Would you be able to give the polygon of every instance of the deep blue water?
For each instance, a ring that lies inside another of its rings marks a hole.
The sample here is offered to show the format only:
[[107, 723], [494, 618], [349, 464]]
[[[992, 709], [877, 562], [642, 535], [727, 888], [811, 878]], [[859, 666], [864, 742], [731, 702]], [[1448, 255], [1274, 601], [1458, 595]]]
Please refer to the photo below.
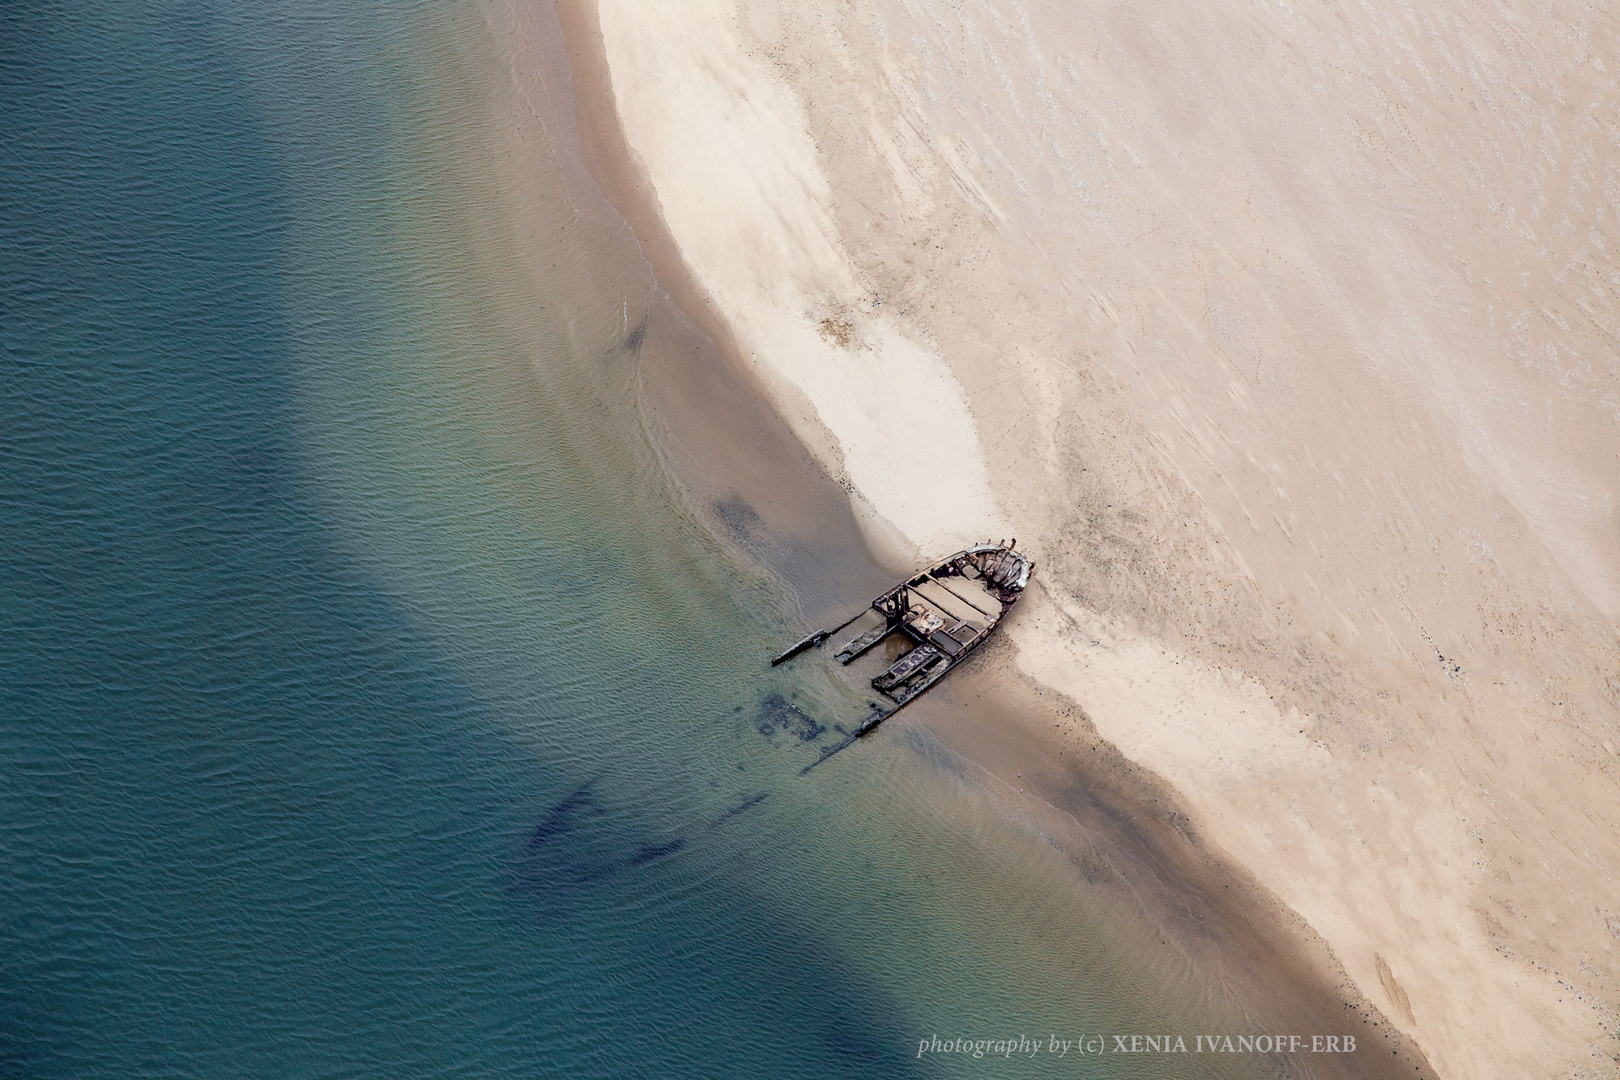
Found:
[[[475, 156], [480, 21], [465, 9], [268, 10], [249, 19], [202, 4], [105, 13], [10, 4], [0, 14], [0, 1074], [22, 1076], [902, 1076], [955, 1068], [907, 1053], [920, 1033], [972, 1034], [976, 1025], [1147, 1024], [1166, 1008], [1150, 977], [1128, 978], [1063, 903], [1031, 904], [963, 835], [893, 795], [910, 774], [876, 752], [815, 787], [795, 775], [816, 750], [789, 699], [818, 692], [761, 675], [759, 640], [781, 630], [759, 588], [739, 592], [722, 556], [668, 494], [634, 428], [627, 354], [612, 352], [579, 328], [607, 321], [551, 295], [534, 298], [533, 325], [503, 328], [471, 242], [480, 190], [463, 163]], [[558, 228], [559, 276], [591, 260], [591, 234]]]

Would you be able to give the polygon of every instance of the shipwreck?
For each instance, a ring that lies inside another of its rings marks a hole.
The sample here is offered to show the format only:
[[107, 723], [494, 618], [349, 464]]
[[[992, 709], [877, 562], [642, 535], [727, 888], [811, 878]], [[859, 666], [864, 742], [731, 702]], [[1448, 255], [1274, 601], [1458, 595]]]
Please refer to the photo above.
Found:
[[877, 623], [840, 646], [835, 657], [846, 666], [898, 633], [911, 645], [870, 682], [889, 704], [873, 703], [871, 712], [842, 743], [828, 749], [810, 768], [876, 728], [884, 720], [929, 689], [980, 646], [1001, 623], [1026, 589], [1034, 563], [1016, 550], [1016, 539], [1009, 544], [989, 543], [969, 547], [916, 574], [874, 599], [868, 607], [831, 630], [816, 630], [770, 661], [774, 667], [822, 644], [838, 632], [875, 613]]

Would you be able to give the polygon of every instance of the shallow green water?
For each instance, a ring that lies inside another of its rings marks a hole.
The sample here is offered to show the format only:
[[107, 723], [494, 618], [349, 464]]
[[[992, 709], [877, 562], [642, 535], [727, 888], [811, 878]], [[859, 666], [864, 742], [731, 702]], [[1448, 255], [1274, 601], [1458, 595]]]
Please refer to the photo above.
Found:
[[522, 247], [499, 235], [499, 178], [480, 166], [492, 144], [489, 30], [474, 8], [408, 4], [235, 12], [189, 4], [92, 19], [81, 9], [6, 9], [0, 29], [0, 399], [0, 706], [0, 1073], [33, 1076], [565, 1076], [1209, 1075], [1210, 1059], [1001, 1060], [916, 1054], [919, 1038], [1195, 1029], [1190, 996], [1130, 938], [1092, 918], [1060, 858], [990, 809], [921, 734], [897, 734], [799, 779], [855, 697], [826, 678], [761, 671], [760, 655], [791, 623], [783, 589], [712, 537], [663, 469], [638, 405], [635, 317], [646, 288], [603, 220], [577, 218], [555, 184]]

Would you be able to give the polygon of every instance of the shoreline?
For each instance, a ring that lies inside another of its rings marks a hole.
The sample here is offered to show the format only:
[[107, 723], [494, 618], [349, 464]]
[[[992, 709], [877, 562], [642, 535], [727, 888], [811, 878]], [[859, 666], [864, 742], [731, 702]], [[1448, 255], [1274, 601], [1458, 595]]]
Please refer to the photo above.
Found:
[[[1014, 672], [1011, 643], [1005, 634], [987, 650], [998, 655], [964, 671], [891, 723], [926, 732], [991, 787], [1010, 784], [1022, 772], [1037, 777], [1027, 798], [1017, 799], [1018, 812], [1048, 815], [1047, 834], [1108, 849], [1139, 916], [1168, 929], [1198, 964], [1220, 968], [1221, 980], [1260, 1022], [1322, 1031], [1353, 1027], [1367, 1041], [1389, 1046], [1391, 1025], [1356, 990], [1323, 942], [1299, 918], [1190, 829], [1182, 801], [1162, 782], [1100, 741], [1081, 708]], [[708, 291], [697, 283], [664, 221], [648, 177], [626, 142], [612, 99], [611, 79], [592, 3], [557, 5], [575, 82], [584, 158], [617, 212], [631, 224], [663, 292], [717, 347], [708, 360], [725, 363], [728, 377], [764, 403], [775, 387], [759, 378]], [[869, 581], [862, 592], [829, 599], [807, 577], [796, 580], [808, 612], [837, 610], [891, 584], [895, 549], [869, 556], [858, 522], [846, 512], [838, 529], [845, 541], [829, 545], [851, 560], [849, 577]], [[1422, 1058], [1398, 1032], [1390, 1059], [1365, 1055], [1332, 1064], [1321, 1075], [1411, 1075]], [[671, 425], [689, 438], [714, 424], [707, 403], [693, 402]], [[794, 461], [796, 482], [813, 472], [842, 496], [847, 489], [826, 477], [823, 467], [807, 453]], [[1102, 764], [1075, 763], [1076, 738], [1104, 749]], [[672, 376], [712, 387], [720, 380], [696, 363]], [[790, 531], [799, 523], [775, 516], [772, 527]], [[828, 544], [825, 524], [813, 526], [822, 544]], [[768, 489], [770, 480], [755, 472], [752, 481]], [[1065, 728], [1057, 736], [1045, 729], [1050, 721]], [[1353, 1025], [1343, 1021], [1347, 1009], [1357, 1010]], [[1005, 737], [1009, 727], [1018, 733], [1015, 747]]]
[[[613, 96], [592, 3], [563, 1], [554, 7], [571, 77], [575, 122], [574, 137], [581, 161], [612, 211], [630, 227], [659, 291], [648, 324], [678, 345], [671, 348], [637, 348], [649, 382], [643, 402], [656, 413], [654, 441], [676, 457], [673, 467], [723, 535], [792, 586], [810, 622], [848, 606], [853, 598], [882, 587], [891, 570], [869, 557], [850, 511], [846, 490], [830, 478], [811, 449], [794, 436], [755, 374], [736, 359], [742, 355], [722, 314], [687, 267], [664, 222], [648, 177], [626, 141], [613, 108]], [[847, 568], [843, 587], [835, 587], [831, 567]], [[717, 436], [713, 416], [725, 415], [727, 431]], [[748, 456], [733, 453], [740, 445], [749, 448]]]
[[[949, 550], [941, 521], [1004, 521], [1041, 565], [1042, 592], [1008, 627], [1022, 675], [1084, 704], [1102, 738], [1172, 789], [1202, 837], [1307, 926], [1367, 1001], [1445, 1076], [1615, 1072], [1615, 870], [1620, 864], [1620, 647], [1614, 542], [1612, 417], [1598, 404], [1620, 394], [1620, 369], [1580, 358], [1611, 356], [1620, 307], [1580, 300], [1603, 251], [1604, 213], [1577, 193], [1617, 161], [1562, 102], [1597, 108], [1596, 56], [1540, 30], [1506, 53], [1489, 44], [1522, 25], [1505, 9], [1474, 25], [1404, 24], [1369, 6], [1349, 16], [1325, 3], [1235, 17], [1190, 4], [1178, 13], [988, 5], [973, 13], [886, 2], [834, 13], [754, 0], [683, 12], [608, 3], [610, 65], [636, 73], [616, 112], [655, 181], [671, 232], [791, 427], [850, 490], [868, 540], [892, 562], [909, 550]], [[931, 467], [969, 481], [920, 508], [893, 493]], [[1542, 177], [1523, 138], [1537, 124], [1543, 150], [1577, 144], [1590, 162]], [[845, 407], [849, 398], [896, 402], [886, 433]], [[1456, 44], [1489, 61], [1462, 86], [1447, 83]], [[1540, 70], [1538, 90], [1509, 102], [1492, 95]], [[875, 488], [860, 465], [878, 457], [893, 471]], [[1008, 477], [988, 503], [974, 476]]]

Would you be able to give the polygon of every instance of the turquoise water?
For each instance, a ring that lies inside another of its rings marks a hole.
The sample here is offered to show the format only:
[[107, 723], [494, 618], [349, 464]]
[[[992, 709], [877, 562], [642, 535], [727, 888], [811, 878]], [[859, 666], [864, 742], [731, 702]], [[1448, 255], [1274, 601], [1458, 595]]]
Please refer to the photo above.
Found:
[[878, 743], [800, 780], [851, 695], [816, 676], [762, 673], [760, 657], [792, 621], [783, 589], [712, 537], [663, 469], [638, 405], [635, 321], [648, 292], [611, 222], [578, 220], [558, 194], [532, 210], [537, 229], [520, 251], [503, 238], [500, 177], [482, 168], [500, 135], [488, 29], [475, 9], [404, 4], [352, 9], [268, 8], [251, 18], [203, 4], [113, 14], [8, 5], [0, 20], [0, 1075], [43, 1077], [1188, 1075], [1183, 1062], [996, 1063], [915, 1054], [919, 1037], [1188, 1029], [1196, 1010], [1167, 991], [1177, 972], [1141, 962], [1129, 937], [1094, 922], [1056, 857], [985, 808], [917, 736]]

